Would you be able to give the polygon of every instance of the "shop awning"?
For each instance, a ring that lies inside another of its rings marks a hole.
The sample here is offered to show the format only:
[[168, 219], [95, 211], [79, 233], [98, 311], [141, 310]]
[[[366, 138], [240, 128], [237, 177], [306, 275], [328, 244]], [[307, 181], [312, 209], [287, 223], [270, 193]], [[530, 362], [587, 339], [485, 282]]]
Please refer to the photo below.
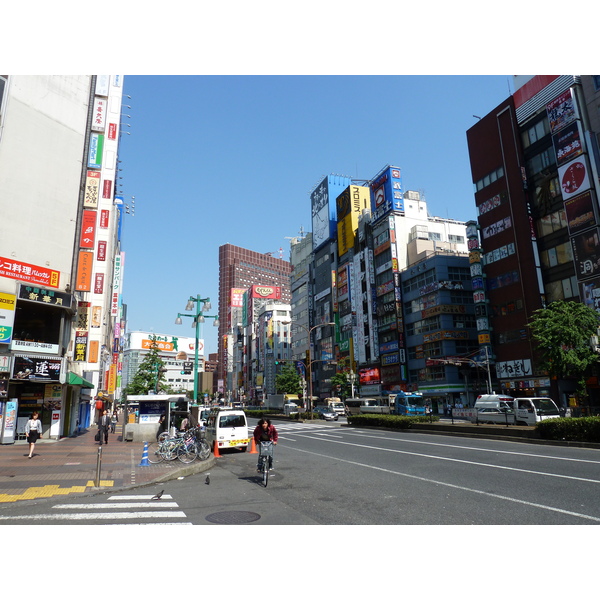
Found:
[[70, 385], [79, 385], [86, 388], [94, 388], [95, 385], [82, 377], [72, 372], [69, 372], [68, 383]]

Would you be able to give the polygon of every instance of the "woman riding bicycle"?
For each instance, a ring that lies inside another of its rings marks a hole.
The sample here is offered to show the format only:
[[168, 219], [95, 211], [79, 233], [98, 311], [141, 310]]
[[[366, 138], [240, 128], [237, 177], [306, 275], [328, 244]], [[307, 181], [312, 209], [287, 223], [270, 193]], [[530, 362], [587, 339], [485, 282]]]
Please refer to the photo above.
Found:
[[[254, 431], [253, 435], [256, 445], [260, 448], [260, 442], [269, 441], [276, 445], [278, 440], [278, 433], [274, 425], [272, 425], [269, 419], [262, 418], [258, 423]], [[263, 457], [259, 450], [257, 470], [258, 472], [262, 471], [262, 461]], [[268, 456], [269, 462], [269, 470], [273, 470], [273, 457], [272, 453]]]

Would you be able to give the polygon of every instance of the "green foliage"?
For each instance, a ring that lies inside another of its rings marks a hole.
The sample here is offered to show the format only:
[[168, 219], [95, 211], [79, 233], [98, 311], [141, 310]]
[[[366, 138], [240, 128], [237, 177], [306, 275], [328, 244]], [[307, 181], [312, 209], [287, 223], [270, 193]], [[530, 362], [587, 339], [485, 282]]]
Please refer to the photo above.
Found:
[[539, 366], [550, 374], [559, 378], [575, 378], [578, 382], [578, 393], [582, 398], [587, 395], [585, 382], [586, 378], [585, 374], [591, 365], [597, 362], [599, 356], [590, 348], [590, 337], [597, 334], [597, 329], [600, 323], [598, 313], [584, 304], [577, 302], [559, 300], [550, 304], [547, 308], [534, 311], [532, 321], [529, 325], [533, 337], [536, 341], [542, 356], [542, 360]]
[[147, 394], [151, 391], [158, 391], [158, 393], [169, 392], [168, 386], [164, 384], [165, 377], [164, 372], [160, 370], [165, 368], [164, 363], [159, 355], [158, 346], [154, 335], [150, 338], [153, 343], [148, 353], [140, 365], [133, 379], [124, 390], [127, 395], [143, 395]]
[[414, 423], [428, 423], [432, 421], [439, 421], [439, 417], [421, 416], [406, 416], [377, 414], [361, 414], [357, 415], [351, 415], [347, 417], [348, 424], [355, 426], [384, 427], [394, 429], [410, 429]]
[[275, 383], [276, 393], [283, 394], [292, 394], [299, 395], [302, 393], [301, 378], [294, 366], [291, 364], [285, 362], [281, 364], [281, 370], [276, 376]]
[[345, 399], [351, 396], [351, 386], [346, 373], [337, 373], [331, 377], [332, 394], [337, 397], [340, 397], [341, 399]]
[[599, 443], [600, 441], [600, 417], [594, 417], [570, 418], [546, 419], [538, 423], [536, 427], [543, 439]]

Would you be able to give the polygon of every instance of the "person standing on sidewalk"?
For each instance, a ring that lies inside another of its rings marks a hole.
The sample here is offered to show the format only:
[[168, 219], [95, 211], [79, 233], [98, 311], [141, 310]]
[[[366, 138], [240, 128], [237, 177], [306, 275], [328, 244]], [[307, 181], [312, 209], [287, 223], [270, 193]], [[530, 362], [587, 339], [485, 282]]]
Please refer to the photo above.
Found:
[[37, 412], [33, 412], [31, 419], [28, 420], [25, 427], [25, 431], [28, 444], [29, 442], [29, 453], [28, 458], [32, 459], [36, 441], [41, 437], [42, 431], [42, 425]]
[[108, 437], [110, 426], [110, 418], [107, 413], [107, 409], [104, 409], [98, 423], [99, 433], [99, 442], [101, 446], [104, 438], [104, 443], [107, 444], [108, 442]]
[[114, 410], [111, 417], [111, 433], [115, 433], [118, 420], [118, 416], [117, 411], [115, 408]]

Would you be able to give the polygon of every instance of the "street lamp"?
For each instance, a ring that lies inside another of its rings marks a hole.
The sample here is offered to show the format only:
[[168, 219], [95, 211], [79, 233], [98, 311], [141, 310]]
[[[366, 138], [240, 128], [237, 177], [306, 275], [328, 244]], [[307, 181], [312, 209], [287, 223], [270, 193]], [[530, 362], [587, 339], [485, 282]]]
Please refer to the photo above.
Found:
[[211, 309], [210, 298], [202, 298], [198, 295], [197, 297], [190, 297], [184, 310], [191, 311], [195, 309], [195, 314], [178, 313], [175, 324], [180, 325], [183, 323], [181, 317], [190, 317], [194, 319], [192, 326], [195, 327], [195, 347], [194, 370], [194, 385], [193, 400], [196, 404], [198, 400], [198, 365], [199, 333], [200, 324], [205, 322], [206, 317], [214, 319], [213, 326], [218, 327], [219, 325], [218, 316], [204, 315], [203, 312]]
[[[308, 364], [306, 365], [308, 373], [309, 383], [309, 400], [308, 407], [311, 420], [313, 418], [312, 411], [313, 390], [312, 379], [312, 364], [318, 362], [331, 362], [333, 361], [317, 359], [318, 360], [312, 360], [312, 344], [311, 337], [312, 331], [320, 327], [329, 326], [335, 326], [335, 322], [329, 322], [327, 323], [322, 323], [314, 326], [310, 329], [303, 325], [296, 323], [295, 325], [304, 329], [308, 334], [308, 349], [307, 351], [308, 355], [307, 360]], [[290, 321], [282, 321], [283, 326], [293, 323]]]

